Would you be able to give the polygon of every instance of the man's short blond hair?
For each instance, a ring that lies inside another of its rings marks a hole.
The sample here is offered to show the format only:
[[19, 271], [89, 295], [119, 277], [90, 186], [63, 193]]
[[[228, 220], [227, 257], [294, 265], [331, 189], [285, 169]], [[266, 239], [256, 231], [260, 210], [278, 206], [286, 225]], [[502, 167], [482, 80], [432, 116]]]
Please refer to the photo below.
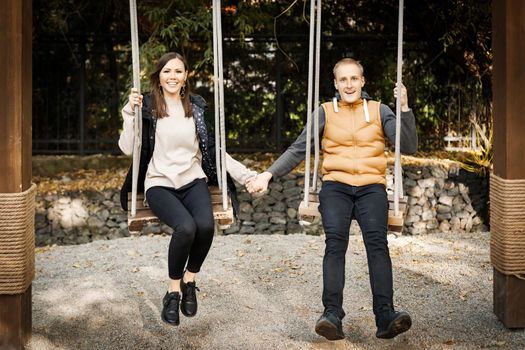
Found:
[[360, 69], [362, 77], [364, 74], [364, 68], [360, 62], [352, 58], [343, 58], [336, 63], [333, 69], [334, 80], [336, 77], [336, 71], [339, 66], [345, 64], [353, 64], [357, 66]]

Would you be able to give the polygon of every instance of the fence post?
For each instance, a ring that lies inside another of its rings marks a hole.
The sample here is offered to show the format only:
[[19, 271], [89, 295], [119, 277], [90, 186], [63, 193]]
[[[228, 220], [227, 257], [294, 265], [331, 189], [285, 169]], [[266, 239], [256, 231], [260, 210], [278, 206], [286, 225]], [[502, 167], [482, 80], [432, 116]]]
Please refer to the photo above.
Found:
[[85, 75], [86, 47], [85, 38], [82, 38], [80, 45], [80, 61], [79, 94], [79, 130], [80, 134], [79, 147], [80, 155], [85, 155], [85, 100], [85, 81], [86, 73]]
[[276, 75], [276, 119], [277, 117], [276, 126], [276, 144], [275, 149], [278, 154], [282, 151], [282, 131], [284, 115], [283, 110], [283, 100], [282, 93], [283, 95], [282, 72], [282, 53], [278, 48], [276, 51], [276, 68], [277, 66]]

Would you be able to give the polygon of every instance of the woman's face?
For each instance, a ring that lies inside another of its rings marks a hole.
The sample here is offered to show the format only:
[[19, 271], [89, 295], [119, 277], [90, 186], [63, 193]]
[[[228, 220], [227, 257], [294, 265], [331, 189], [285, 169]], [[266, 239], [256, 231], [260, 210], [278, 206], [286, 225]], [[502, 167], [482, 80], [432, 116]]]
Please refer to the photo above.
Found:
[[159, 76], [160, 84], [162, 88], [164, 96], [180, 97], [180, 89], [185, 85], [187, 77], [187, 72], [182, 61], [178, 58], [174, 58], [167, 62], [165, 66], [160, 70]]

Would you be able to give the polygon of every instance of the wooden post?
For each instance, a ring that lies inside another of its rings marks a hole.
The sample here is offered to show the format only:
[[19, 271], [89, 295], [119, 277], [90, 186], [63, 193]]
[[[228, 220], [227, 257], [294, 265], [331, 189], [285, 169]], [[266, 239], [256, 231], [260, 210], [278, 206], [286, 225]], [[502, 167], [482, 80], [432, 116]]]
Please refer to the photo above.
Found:
[[[1, 0], [0, 5], [0, 84], [2, 91], [0, 98], [0, 193], [18, 193], [30, 188], [32, 173], [31, 167], [32, 147], [31, 137], [32, 113], [32, 0]], [[31, 334], [31, 285], [23, 294], [11, 295], [0, 295], [0, 349], [21, 349], [28, 340]]]
[[[494, 57], [493, 62], [493, 105], [494, 127], [494, 174], [504, 179], [525, 179], [525, 139], [522, 134], [525, 123], [525, 100], [522, 95], [525, 90], [525, 69], [523, 65], [525, 61], [525, 25], [523, 21], [525, 14], [525, 1], [519, 0], [494, 0], [492, 6], [493, 32], [492, 41]], [[494, 269], [494, 311], [506, 328], [525, 328], [525, 281], [513, 276], [505, 275]]]

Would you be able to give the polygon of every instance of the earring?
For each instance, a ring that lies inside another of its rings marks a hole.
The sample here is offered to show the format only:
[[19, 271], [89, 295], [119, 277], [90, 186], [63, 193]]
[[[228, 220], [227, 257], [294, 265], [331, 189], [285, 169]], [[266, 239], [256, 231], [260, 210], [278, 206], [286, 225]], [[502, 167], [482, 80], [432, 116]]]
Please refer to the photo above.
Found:
[[185, 96], [185, 86], [182, 86], [180, 90], [180, 96], [183, 97]]

